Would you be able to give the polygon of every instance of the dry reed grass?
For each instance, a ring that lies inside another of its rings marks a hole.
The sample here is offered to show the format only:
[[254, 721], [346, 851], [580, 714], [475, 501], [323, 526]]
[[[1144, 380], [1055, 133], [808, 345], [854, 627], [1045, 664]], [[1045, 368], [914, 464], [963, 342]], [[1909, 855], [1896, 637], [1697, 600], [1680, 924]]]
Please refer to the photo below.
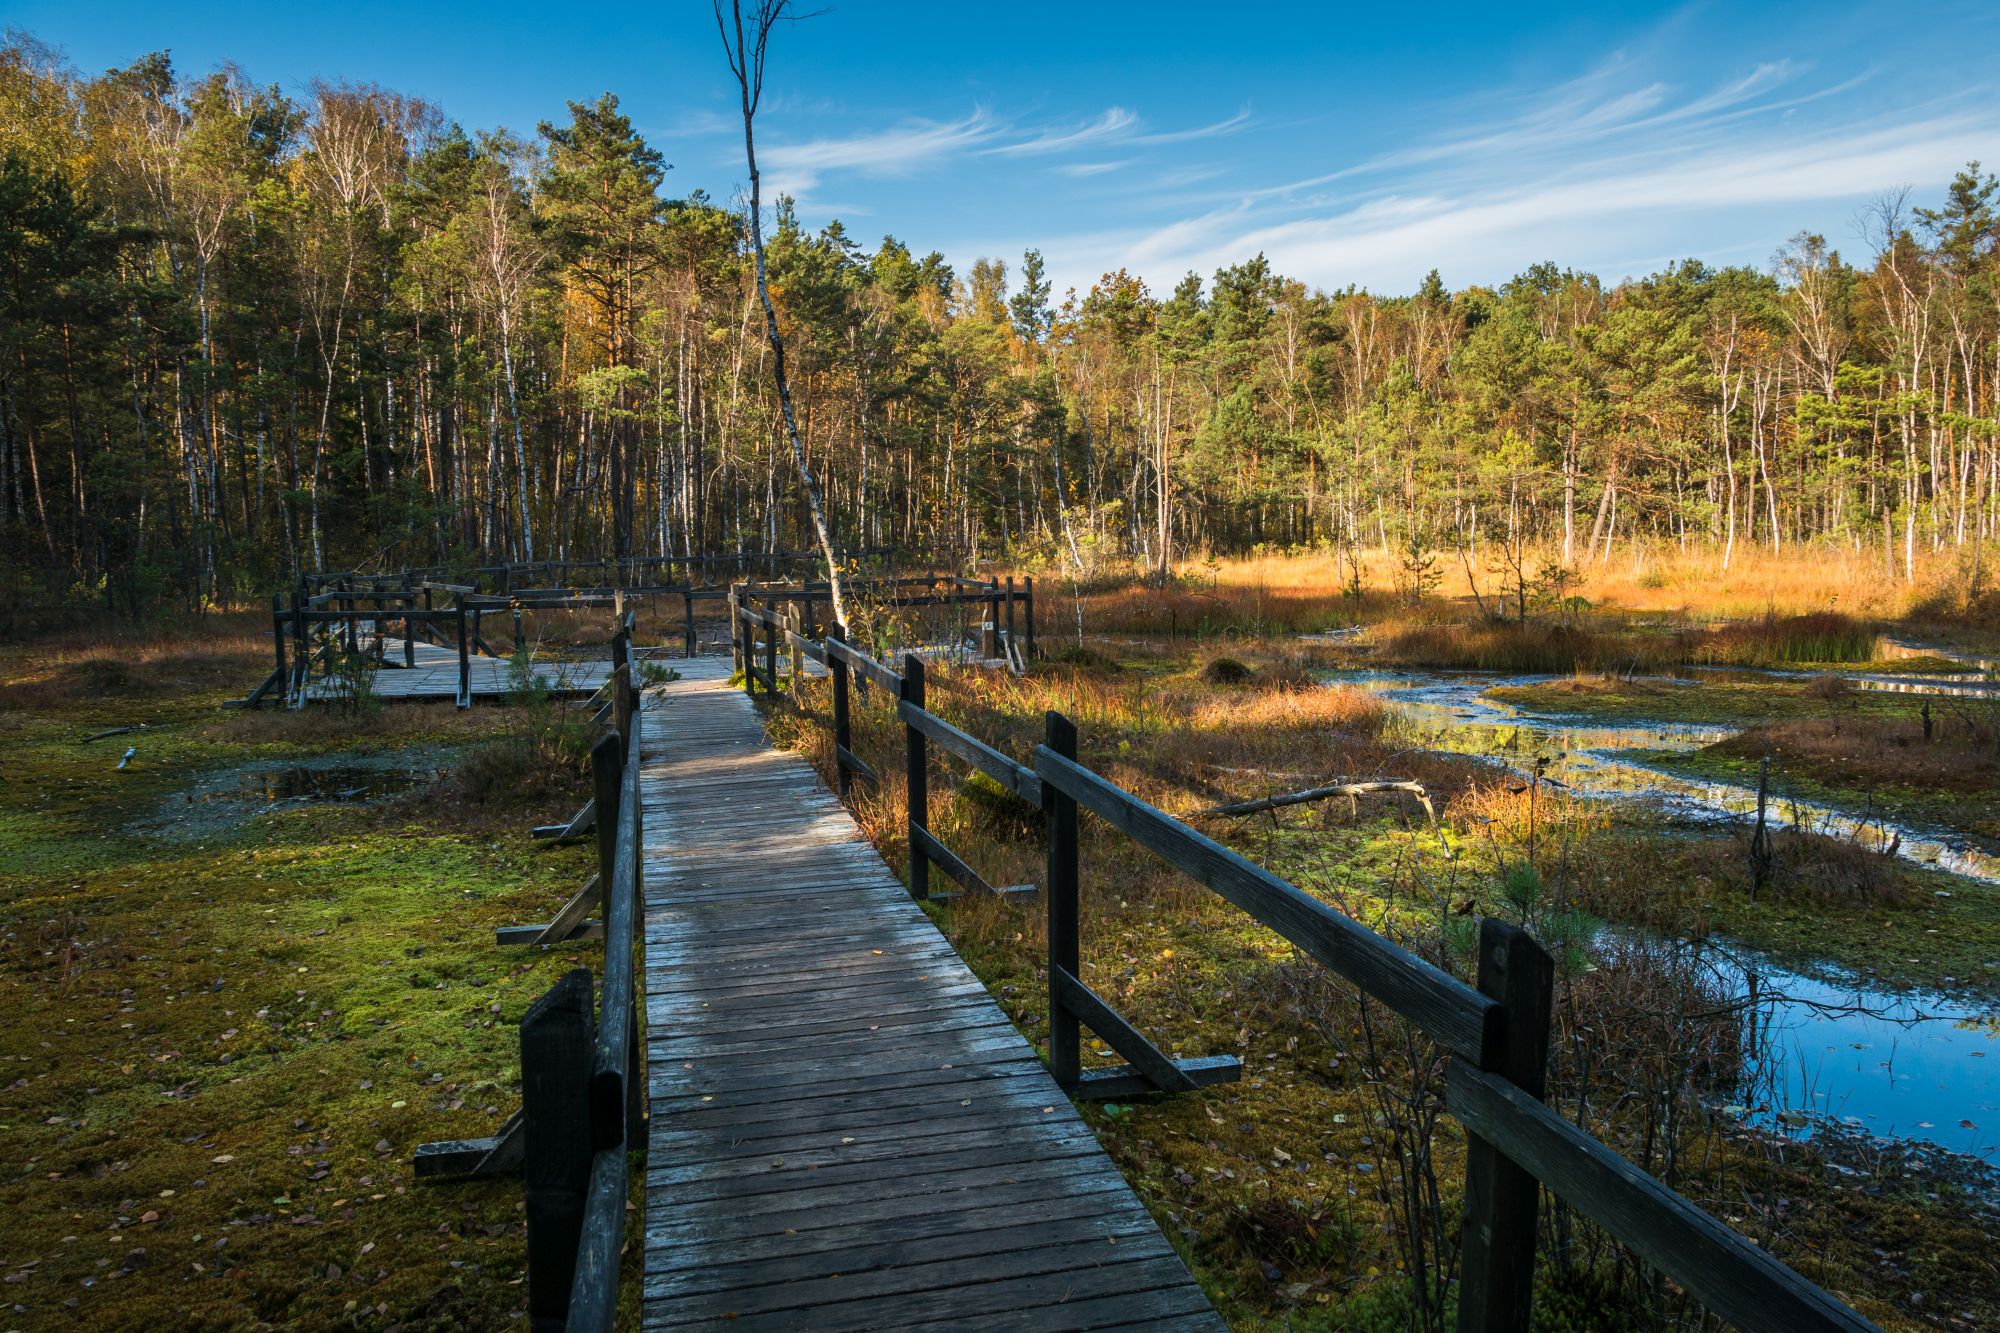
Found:
[[1919, 720], [1856, 715], [1765, 724], [1751, 727], [1710, 747], [1712, 752], [1753, 761], [1767, 754], [1790, 770], [1846, 786], [1861, 787], [1894, 784], [1951, 792], [2000, 793], [2000, 754], [1988, 737], [1948, 716], [1937, 718], [1928, 740]]
[[60, 632], [0, 652], [0, 709], [44, 710], [91, 699], [165, 700], [232, 690], [246, 693], [273, 665], [267, 619], [248, 614], [210, 617], [206, 622], [189, 627], [166, 629], [115, 624]]

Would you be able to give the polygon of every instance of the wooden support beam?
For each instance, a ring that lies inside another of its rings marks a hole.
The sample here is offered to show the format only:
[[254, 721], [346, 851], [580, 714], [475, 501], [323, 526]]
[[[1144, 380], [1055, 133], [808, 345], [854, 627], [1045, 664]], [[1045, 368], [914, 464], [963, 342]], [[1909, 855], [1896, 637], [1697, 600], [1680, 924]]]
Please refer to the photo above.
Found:
[[[1149, 1083], [1148, 1091], [1187, 1092], [1203, 1086], [1183, 1065], [1158, 1048], [1103, 999], [1066, 969], [1059, 969], [1052, 976], [1052, 991], [1060, 997], [1064, 1008], [1092, 1030], [1129, 1063], [1127, 1068], [1140, 1074]], [[1207, 1083], [1232, 1082], [1240, 1076], [1240, 1061], [1234, 1056], [1211, 1057], [1200, 1065]], [[1077, 1087], [1085, 1082], [1080, 1074]]]
[[597, 874], [593, 873], [583, 887], [564, 904], [548, 923], [535, 926], [503, 927], [496, 930], [496, 944], [551, 944], [584, 936], [582, 928], [588, 925], [595, 926], [597, 935], [601, 935], [601, 925], [585, 921], [591, 908], [597, 905], [600, 895]]
[[594, 831], [596, 823], [596, 805], [594, 799], [587, 801], [572, 819], [564, 824], [536, 826], [532, 831], [533, 838], [544, 840], [566, 840], [589, 835]]
[[[1074, 1085], [1068, 1090], [1075, 1099], [1100, 1101], [1121, 1100], [1156, 1093], [1159, 1089], [1148, 1075], [1130, 1065], [1083, 1071]], [[1240, 1080], [1241, 1064], [1235, 1056], [1190, 1057], [1174, 1062], [1176, 1068], [1189, 1079], [1196, 1089]]]
[[413, 1173], [418, 1180], [446, 1180], [515, 1173], [522, 1169], [525, 1139], [522, 1113], [517, 1109], [493, 1136], [465, 1140], [429, 1142], [419, 1145], [413, 1159]]

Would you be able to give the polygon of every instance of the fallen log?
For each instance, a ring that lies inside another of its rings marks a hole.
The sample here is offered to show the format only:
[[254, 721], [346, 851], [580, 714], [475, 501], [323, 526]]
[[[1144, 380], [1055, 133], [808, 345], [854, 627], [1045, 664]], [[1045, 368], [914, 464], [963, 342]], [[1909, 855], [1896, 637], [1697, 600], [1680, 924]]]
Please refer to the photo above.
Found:
[[1412, 780], [1383, 780], [1377, 781], [1331, 784], [1258, 799], [1215, 806], [1199, 811], [1201, 815], [1238, 817], [1339, 796], [1357, 797], [1394, 791], [1407, 792], [1416, 795], [1434, 824], [1437, 819], [1428, 792], [1421, 784]]
[[1258, 799], [1215, 806], [1196, 812], [1202, 816], [1240, 817], [1339, 796], [1357, 799], [1362, 796], [1392, 792], [1404, 792], [1414, 795], [1424, 808], [1446, 858], [1455, 860], [1427, 790], [1415, 780], [1381, 780], [1375, 781], [1330, 784]]

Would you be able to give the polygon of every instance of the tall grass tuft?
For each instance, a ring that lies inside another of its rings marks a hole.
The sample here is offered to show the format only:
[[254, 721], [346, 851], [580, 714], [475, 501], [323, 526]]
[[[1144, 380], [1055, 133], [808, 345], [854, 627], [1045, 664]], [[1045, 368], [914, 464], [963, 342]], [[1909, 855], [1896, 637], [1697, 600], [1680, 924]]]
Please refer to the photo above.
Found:
[[1762, 619], [1732, 624], [1707, 631], [1694, 642], [1692, 660], [1698, 664], [1761, 667], [1872, 661], [1880, 655], [1880, 639], [1872, 628], [1843, 613], [1825, 611], [1787, 617], [1768, 614]]

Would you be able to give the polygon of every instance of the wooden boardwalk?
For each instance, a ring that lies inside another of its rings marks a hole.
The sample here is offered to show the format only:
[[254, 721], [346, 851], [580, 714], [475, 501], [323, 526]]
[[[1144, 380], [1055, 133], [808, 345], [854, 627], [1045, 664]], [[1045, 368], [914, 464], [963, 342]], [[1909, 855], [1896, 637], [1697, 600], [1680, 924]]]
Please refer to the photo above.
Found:
[[[404, 666], [404, 641], [392, 637], [385, 649], [385, 662], [372, 675], [374, 697], [385, 700], [456, 700], [459, 690], [459, 660], [456, 650], [419, 641], [414, 648], [414, 666]], [[599, 688], [610, 675], [611, 667], [607, 651], [602, 651], [582, 660], [535, 659], [531, 666], [539, 682], [554, 695], [588, 694]], [[510, 693], [510, 659], [474, 655], [468, 662], [469, 693], [472, 700], [500, 699]], [[315, 675], [306, 690], [306, 702], [325, 702], [338, 697], [334, 685], [323, 676]]]
[[646, 1329], [1003, 1329], [1224, 1328], [1188, 1271], [1029, 1046], [803, 760], [770, 747], [752, 704], [726, 684], [728, 658], [676, 662], [683, 678], [651, 693], [642, 716], [646, 1020], [651, 1116], [646, 1195], [643, 1310]]

